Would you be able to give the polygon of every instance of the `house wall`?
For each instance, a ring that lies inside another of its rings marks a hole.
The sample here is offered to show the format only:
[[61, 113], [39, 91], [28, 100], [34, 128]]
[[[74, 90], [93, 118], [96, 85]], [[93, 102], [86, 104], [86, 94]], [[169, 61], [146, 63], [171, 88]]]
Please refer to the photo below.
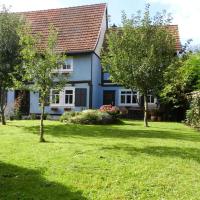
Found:
[[[73, 86], [72, 84], [66, 85], [67, 88], [67, 86], [75, 88], [86, 88], [87, 90], [87, 106], [85, 107], [68, 107], [72, 110], [78, 111], [89, 108], [90, 100], [90, 87], [88, 83], [86, 82], [91, 81], [91, 75], [92, 71], [91, 69], [92, 63], [91, 54], [86, 54], [84, 55], [77, 55], [73, 56], [73, 70], [74, 71], [70, 72], [69, 81], [74, 81], [74, 82]], [[39, 93], [30, 92], [30, 113], [40, 113], [39, 100]], [[45, 111], [45, 112], [49, 114], [53, 114], [58, 115], [63, 113], [66, 106], [56, 106], [57, 110], [55, 111], [54, 112], [51, 108], [51, 106], [46, 106]], [[80, 81], [83, 83], [78, 83]], [[77, 84], [76, 82], [77, 80]], [[85, 84], [84, 82], [85, 80]]]
[[[101, 104], [103, 104], [103, 93], [104, 91], [108, 91], [110, 90], [115, 91], [115, 105], [120, 107], [120, 106], [124, 107], [122, 106], [124, 105], [120, 105], [120, 90], [125, 89], [125, 88], [117, 86], [105, 86], [107, 87], [102, 87], [101, 96]], [[157, 107], [156, 103], [148, 103], [149, 109], [155, 109]], [[139, 105], [133, 105], [129, 106], [125, 106], [128, 107], [135, 108], [139, 108]]]
[[[38, 114], [41, 113], [40, 107], [39, 104], [39, 93], [35, 92], [36, 93], [32, 92], [30, 94], [30, 113], [34, 113]], [[87, 90], [87, 106], [85, 107], [67, 107], [72, 109], [70, 110], [79, 111], [84, 110], [89, 108], [89, 87], [87, 83], [84, 83], [80, 84], [76, 84], [72, 86], [73, 85], [66, 85], [66, 87], [81, 88], [86, 88]], [[53, 106], [54, 108], [56, 107], [57, 109], [55, 112], [54, 109], [53, 111], [52, 106], [47, 106], [45, 108], [45, 113], [56, 115], [59, 115], [63, 113], [64, 112], [64, 108], [66, 108], [66, 106]]]
[[86, 81], [91, 80], [91, 55], [89, 54], [85, 54], [87, 55], [81, 55], [73, 56], [73, 72], [70, 73], [70, 75], [69, 80], [72, 81]]
[[8, 91], [7, 96], [7, 104], [6, 111], [5, 109], [6, 114], [10, 114], [13, 113], [14, 109], [14, 98], [15, 94], [13, 90], [9, 90], [11, 91]]
[[101, 93], [102, 95], [101, 78], [101, 70], [102, 70], [100, 61], [99, 57], [95, 54], [93, 54], [92, 57], [92, 84], [93, 88], [92, 97], [92, 108], [96, 108], [96, 109], [100, 107], [102, 104], [102, 100]]

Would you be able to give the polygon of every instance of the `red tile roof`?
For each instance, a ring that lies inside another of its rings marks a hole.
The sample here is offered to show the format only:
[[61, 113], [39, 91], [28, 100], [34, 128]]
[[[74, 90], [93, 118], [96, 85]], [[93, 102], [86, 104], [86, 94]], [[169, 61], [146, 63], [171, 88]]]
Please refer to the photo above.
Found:
[[[175, 50], [180, 51], [182, 48], [180, 38], [179, 32], [178, 25], [167, 25], [166, 27], [169, 32], [170, 33], [171, 33], [175, 40]], [[107, 34], [111, 29], [111, 31], [115, 30], [119, 30], [122, 28], [120, 27], [114, 27], [116, 28], [111, 28], [107, 30]], [[106, 43], [106, 39], [104, 42], [104, 48], [105, 48], [107, 44]]]
[[180, 51], [182, 47], [181, 46], [180, 37], [179, 32], [178, 25], [168, 25], [167, 27], [169, 31], [174, 37], [176, 42], [176, 46], [175, 46], [177, 51]]
[[57, 52], [67, 52], [69, 53], [94, 51], [96, 47], [99, 37], [100, 30], [104, 14], [106, 10], [106, 4], [93, 4], [95, 5], [90, 5], [74, 7], [55, 9], [44, 10], [27, 12], [20, 13], [24, 16], [31, 25], [33, 33], [42, 33], [44, 36], [44, 41], [39, 45], [44, 48], [45, 42], [47, 38], [48, 33], [49, 25], [52, 24], [57, 28], [58, 32], [58, 37]]

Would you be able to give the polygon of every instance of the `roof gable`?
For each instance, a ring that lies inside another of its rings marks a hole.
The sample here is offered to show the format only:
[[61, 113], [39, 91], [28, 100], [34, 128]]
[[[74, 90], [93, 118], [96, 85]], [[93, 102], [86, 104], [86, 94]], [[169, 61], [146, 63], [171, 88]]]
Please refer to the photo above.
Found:
[[[179, 32], [178, 25], [167, 25], [165, 26], [167, 31], [169, 31], [170, 34], [174, 37], [175, 43], [175, 50], [177, 51], [181, 51], [182, 47], [181, 45]], [[120, 31], [121, 29], [121, 27], [112, 27], [108, 29], [107, 32], [108, 34], [109, 32], [110, 31], [116, 31], [116, 30]], [[104, 48], [108, 47], [107, 46], [107, 40], [105, 37], [104, 44]]]
[[98, 40], [102, 22], [106, 9], [106, 4], [96, 4], [92, 5], [74, 7], [55, 9], [37, 11], [25, 12], [21, 13], [30, 24], [32, 29], [33, 33], [42, 33], [44, 36], [44, 41], [40, 44], [42, 49], [46, 43], [45, 42], [47, 38], [49, 26], [52, 23], [58, 31], [58, 37], [57, 52], [66, 52], [70, 53], [83, 52], [87, 52], [94, 51], [96, 47]]

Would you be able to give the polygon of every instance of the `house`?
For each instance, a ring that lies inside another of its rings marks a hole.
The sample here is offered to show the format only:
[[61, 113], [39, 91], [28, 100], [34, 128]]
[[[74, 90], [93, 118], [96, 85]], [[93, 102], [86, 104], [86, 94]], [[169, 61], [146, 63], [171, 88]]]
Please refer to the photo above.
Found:
[[[80, 110], [92, 108], [98, 108], [104, 104], [111, 104], [119, 106], [127, 106], [131, 108], [137, 108], [138, 106], [135, 97], [140, 95], [136, 90], [133, 94], [130, 90], [109, 82], [109, 74], [103, 72], [100, 62], [100, 52], [105, 38], [105, 34], [108, 28], [108, 17], [106, 4], [96, 4], [92, 5], [64, 8], [19, 13], [22, 15], [28, 20], [34, 33], [47, 33], [49, 25], [52, 24], [58, 29], [58, 39], [57, 52], [63, 53], [67, 53], [68, 58], [60, 71], [62, 73], [70, 73], [69, 82], [62, 91], [51, 90], [50, 99], [50, 105], [46, 106], [45, 112], [54, 115], [61, 115], [64, 111], [73, 110], [80, 111]], [[8, 91], [8, 107], [13, 108], [15, 100], [20, 94], [23, 94], [23, 99], [22, 110], [24, 114], [29, 114], [31, 113], [40, 114], [39, 93], [30, 91]], [[170, 29], [177, 38], [177, 47], [178, 49], [180, 44], [177, 26], [171, 26]], [[148, 100], [151, 107], [156, 107], [156, 98], [149, 94]]]

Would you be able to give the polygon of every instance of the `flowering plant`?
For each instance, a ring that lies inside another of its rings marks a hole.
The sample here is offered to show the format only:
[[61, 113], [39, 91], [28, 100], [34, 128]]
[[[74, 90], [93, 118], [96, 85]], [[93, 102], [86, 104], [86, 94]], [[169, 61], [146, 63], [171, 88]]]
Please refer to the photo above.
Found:
[[117, 116], [120, 112], [119, 108], [115, 106], [109, 105], [104, 105], [100, 107], [100, 111], [102, 112], [106, 112], [114, 116]]

